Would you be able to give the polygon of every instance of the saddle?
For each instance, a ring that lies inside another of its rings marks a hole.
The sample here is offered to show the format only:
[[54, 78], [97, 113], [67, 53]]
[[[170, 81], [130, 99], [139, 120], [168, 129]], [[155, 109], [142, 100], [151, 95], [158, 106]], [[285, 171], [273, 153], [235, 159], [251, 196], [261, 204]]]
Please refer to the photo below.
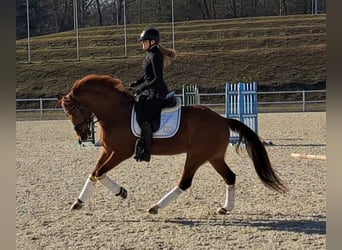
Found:
[[[161, 113], [160, 124], [159, 129], [153, 133], [153, 138], [169, 138], [174, 136], [177, 132], [179, 128], [180, 123], [181, 111], [181, 97], [174, 97], [174, 93], [170, 93], [172, 94], [171, 98], [169, 94], [165, 100], [165, 104], [166, 106], [162, 109]], [[131, 117], [131, 128], [132, 132], [135, 136], [140, 137], [141, 133], [141, 129], [137, 121], [136, 116], [135, 108], [133, 106]]]

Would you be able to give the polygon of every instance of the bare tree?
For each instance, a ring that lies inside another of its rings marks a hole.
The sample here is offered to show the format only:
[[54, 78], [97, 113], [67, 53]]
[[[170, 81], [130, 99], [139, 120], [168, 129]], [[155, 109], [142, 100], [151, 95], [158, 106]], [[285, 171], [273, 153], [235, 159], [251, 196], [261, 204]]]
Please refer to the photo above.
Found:
[[101, 26], [103, 26], [103, 22], [102, 17], [101, 8], [99, 0], [96, 0], [96, 4], [98, 12], [99, 20], [100, 27]]
[[207, 19], [211, 19], [211, 14], [209, 10], [209, 6], [208, 5], [207, 0], [203, 0], [203, 5], [205, 12], [205, 18]]
[[280, 10], [280, 14], [283, 15], [287, 15], [287, 5], [286, 0], [281, 0], [280, 4], [281, 4]]
[[123, 22], [122, 12], [123, 6], [123, 0], [114, 0], [115, 4], [116, 21], [116, 25], [122, 24]]
[[237, 16], [237, 7], [236, 0], [231, 0], [231, 5], [233, 13], [233, 17], [236, 18]]
[[[119, 25], [123, 24], [123, 0], [29, 0], [30, 4], [30, 21], [31, 34], [35, 36], [40, 35], [65, 31], [72, 30], [74, 25], [74, 4], [77, 3], [78, 23], [80, 28], [89, 27], [97, 25]], [[202, 19], [235, 18], [241, 17], [258, 16], [304, 14], [311, 13], [313, 0], [216, 0], [174, 0], [175, 18], [179, 21], [185, 21]], [[170, 21], [171, 9], [171, 0], [126, 0], [126, 23], [142, 23], [165, 22]], [[26, 0], [16, 0], [16, 23], [17, 37], [25, 37], [26, 33]], [[326, 13], [326, 0], [317, 0], [318, 13]]]
[[142, 0], [138, 0], [139, 8], [138, 6], [138, 11], [139, 15], [137, 16], [139, 16], [138, 23], [141, 24], [142, 22]]
[[216, 2], [218, 1], [214, 0], [211, 0], [210, 3], [211, 6], [212, 18], [215, 19], [217, 18], [216, 9]]
[[53, 21], [55, 29], [55, 32], [60, 32], [73, 28], [72, 16], [73, 4], [73, 0], [53, 0], [51, 8], [52, 15], [53, 17]]
[[252, 11], [251, 14], [253, 16], [257, 16], [258, 10], [258, 8], [259, 0], [251, 0], [251, 8], [252, 6], [251, 11]]

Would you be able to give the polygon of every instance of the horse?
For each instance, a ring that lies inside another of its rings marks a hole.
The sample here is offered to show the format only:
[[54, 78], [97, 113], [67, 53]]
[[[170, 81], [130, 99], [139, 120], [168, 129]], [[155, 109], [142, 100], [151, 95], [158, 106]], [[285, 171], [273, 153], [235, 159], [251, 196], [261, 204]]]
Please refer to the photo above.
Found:
[[[288, 189], [271, 165], [266, 149], [257, 134], [245, 124], [235, 119], [229, 119], [222, 116], [203, 105], [182, 106], [179, 129], [173, 137], [167, 138], [153, 138], [152, 155], [172, 155], [186, 153], [186, 158], [182, 174], [176, 186], [157, 202], [148, 209], [149, 214], [157, 214], [159, 209], [164, 208], [174, 200], [182, 193], [191, 187], [193, 178], [199, 167], [208, 162], [223, 179], [226, 185], [226, 195], [224, 205], [217, 209], [217, 213], [226, 214], [232, 211], [235, 203], [236, 175], [227, 165], [224, 158], [229, 144], [230, 130], [240, 135], [235, 152], [239, 154], [239, 148], [243, 145], [253, 163], [257, 175], [263, 184], [270, 189], [279, 193], [285, 193]], [[133, 93], [122, 84], [121, 80], [108, 75], [87, 75], [75, 82], [69, 93], [60, 97], [60, 103], [73, 126], [79, 140], [86, 140], [91, 134], [89, 124], [91, 117], [96, 116], [100, 126], [100, 140], [102, 147], [102, 152], [95, 167], [87, 179], [80, 194], [69, 209], [74, 210], [81, 209], [84, 204], [90, 197], [94, 190], [95, 183], [99, 182], [109, 189], [113, 194], [122, 198], [127, 199], [127, 190], [106, 175], [111, 170], [124, 161], [132, 157], [138, 137], [133, 134], [130, 126], [132, 110], [136, 101]]]

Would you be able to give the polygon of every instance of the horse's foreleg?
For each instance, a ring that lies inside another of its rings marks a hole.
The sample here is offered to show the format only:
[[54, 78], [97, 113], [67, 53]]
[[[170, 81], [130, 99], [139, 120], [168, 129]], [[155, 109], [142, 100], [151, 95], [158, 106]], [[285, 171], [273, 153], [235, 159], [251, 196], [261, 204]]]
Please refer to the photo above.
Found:
[[102, 176], [98, 177], [91, 175], [89, 177], [86, 181], [84, 186], [78, 198], [72, 205], [70, 209], [72, 210], [81, 209], [83, 205], [84, 202], [87, 201], [93, 192], [95, 185], [96, 181], [98, 181], [106, 187], [117, 196], [119, 196], [123, 198], [123, 199], [127, 198], [127, 190], [122, 187], [121, 187], [108, 177], [104, 174]]
[[[85, 201], [87, 201], [92, 193], [95, 187], [95, 183], [97, 182], [97, 176], [96, 178], [94, 171], [88, 178], [85, 183], [83, 188], [78, 198], [72, 205], [70, 209], [72, 210], [81, 209]], [[104, 152], [103, 152], [99, 160], [95, 169], [96, 169], [104, 163], [107, 159], [108, 158], [108, 154]]]
[[106, 187], [116, 195], [126, 199], [127, 195], [127, 191], [121, 187], [113, 181], [108, 177], [104, 174], [118, 164], [122, 161], [114, 157], [114, 151], [109, 154], [107, 152], [103, 152], [99, 160], [95, 169], [92, 174], [88, 177], [80, 194], [78, 198], [72, 205], [70, 209], [73, 210], [82, 208], [84, 202], [88, 200], [92, 193], [95, 187], [95, 183], [98, 181]]
[[81, 192], [78, 198], [72, 205], [70, 209], [72, 210], [79, 209], [83, 206], [83, 203], [87, 200], [88, 200], [94, 189], [96, 181], [97, 181], [95, 176], [90, 175], [87, 179]]
[[126, 200], [127, 196], [127, 190], [120, 186], [111, 179], [105, 174], [104, 174], [96, 179], [113, 193], [117, 196], [119, 196]]
[[97, 180], [114, 194], [123, 198], [127, 198], [127, 193], [126, 189], [125, 189], [116, 183], [105, 174], [124, 160], [119, 158], [120, 157], [115, 157], [115, 153], [113, 150], [111, 153], [105, 161], [98, 167], [96, 169], [94, 172], [94, 176], [95, 175]]

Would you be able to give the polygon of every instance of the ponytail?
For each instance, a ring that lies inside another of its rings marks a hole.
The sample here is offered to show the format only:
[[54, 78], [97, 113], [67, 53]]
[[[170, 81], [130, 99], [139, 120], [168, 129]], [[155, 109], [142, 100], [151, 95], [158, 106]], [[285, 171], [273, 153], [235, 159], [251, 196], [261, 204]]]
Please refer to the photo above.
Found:
[[157, 45], [160, 50], [164, 56], [164, 65], [165, 67], [170, 65], [172, 62], [176, 57], [176, 51], [172, 49], [168, 49], [164, 47], [159, 44]]

